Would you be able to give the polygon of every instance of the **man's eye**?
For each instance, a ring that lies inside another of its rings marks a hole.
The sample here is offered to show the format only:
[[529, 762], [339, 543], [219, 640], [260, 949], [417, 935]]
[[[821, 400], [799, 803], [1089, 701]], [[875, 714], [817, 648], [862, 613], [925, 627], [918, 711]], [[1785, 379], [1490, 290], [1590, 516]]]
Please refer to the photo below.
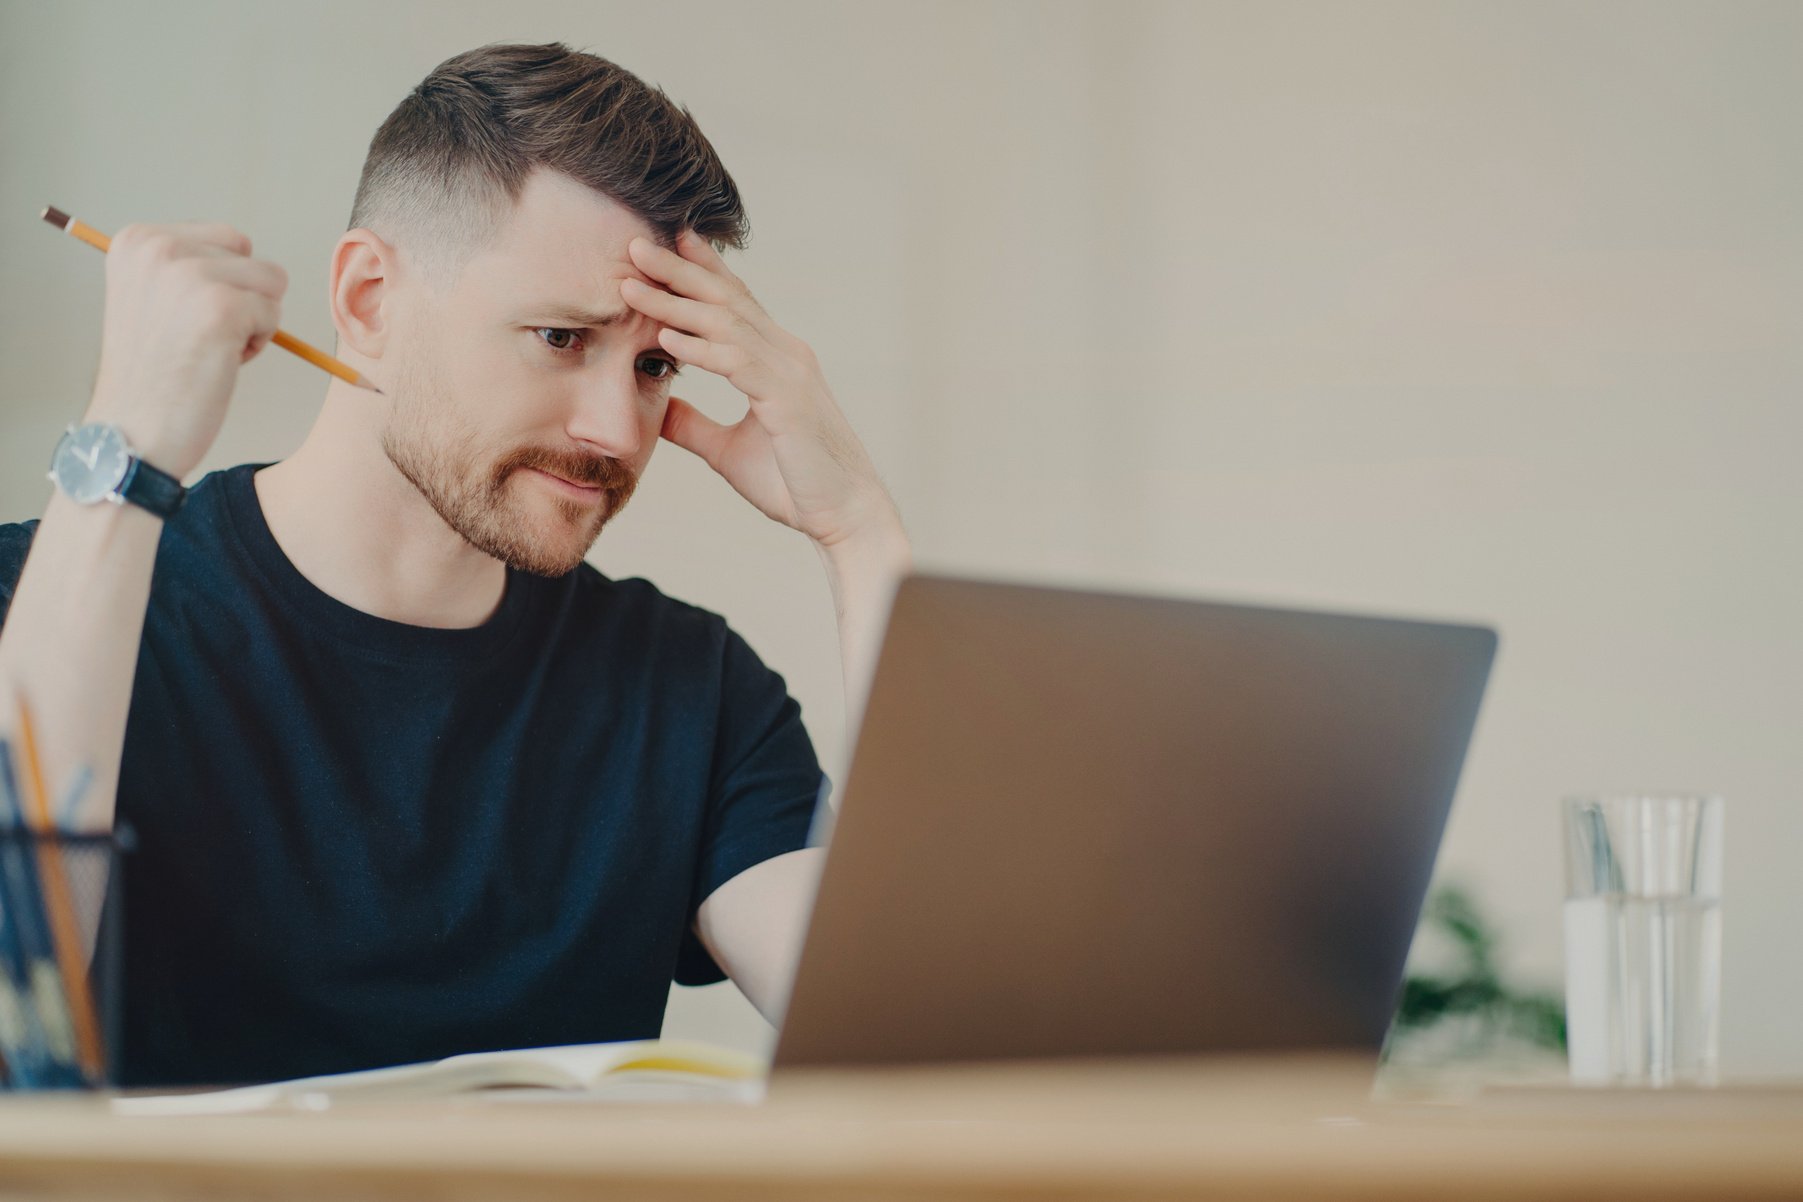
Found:
[[680, 365], [671, 360], [654, 356], [647, 356], [640, 360], [640, 367], [655, 381], [671, 380], [681, 371]]
[[534, 330], [550, 348], [556, 351], [567, 353], [579, 348], [581, 340], [578, 330], [565, 328], [541, 327]]

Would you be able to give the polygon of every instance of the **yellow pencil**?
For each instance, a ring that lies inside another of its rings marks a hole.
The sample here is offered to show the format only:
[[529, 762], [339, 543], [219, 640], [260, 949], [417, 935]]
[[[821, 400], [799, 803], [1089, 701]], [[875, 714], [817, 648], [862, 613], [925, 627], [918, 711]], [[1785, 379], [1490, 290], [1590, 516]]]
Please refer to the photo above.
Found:
[[19, 733], [23, 764], [21, 788], [27, 822], [39, 839], [40, 875], [56, 959], [62, 977], [76, 1039], [77, 1056], [86, 1078], [95, 1085], [105, 1081], [105, 1063], [98, 1023], [81, 946], [80, 930], [61, 853], [57, 843], [29, 708], [21, 696], [19, 700]]
[[[381, 390], [355, 370], [334, 357], [279, 329], [270, 337], [273, 343], [343, 380], [381, 395]], [[109, 237], [52, 206], [46, 206], [40, 215], [44, 220], [80, 240], [104, 252], [109, 250], [111, 241]]]

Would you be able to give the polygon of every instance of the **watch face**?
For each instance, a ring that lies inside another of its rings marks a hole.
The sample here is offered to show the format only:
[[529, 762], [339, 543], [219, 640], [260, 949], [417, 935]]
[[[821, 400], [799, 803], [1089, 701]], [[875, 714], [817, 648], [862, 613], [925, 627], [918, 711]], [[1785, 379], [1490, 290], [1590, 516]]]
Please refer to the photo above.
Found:
[[90, 424], [71, 430], [59, 443], [53, 456], [52, 473], [59, 487], [73, 499], [84, 504], [100, 501], [115, 493], [123, 480], [130, 464], [130, 453], [123, 435], [117, 427], [104, 424]]

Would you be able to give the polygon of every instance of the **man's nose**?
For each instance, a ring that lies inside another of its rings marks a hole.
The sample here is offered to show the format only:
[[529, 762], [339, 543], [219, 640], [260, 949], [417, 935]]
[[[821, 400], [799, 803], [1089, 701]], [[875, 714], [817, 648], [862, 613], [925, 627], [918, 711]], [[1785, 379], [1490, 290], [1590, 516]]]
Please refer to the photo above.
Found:
[[632, 459], [641, 449], [646, 401], [633, 378], [619, 379], [617, 373], [610, 372], [596, 380], [584, 393], [566, 428], [571, 437], [590, 444], [612, 457], [624, 460]]

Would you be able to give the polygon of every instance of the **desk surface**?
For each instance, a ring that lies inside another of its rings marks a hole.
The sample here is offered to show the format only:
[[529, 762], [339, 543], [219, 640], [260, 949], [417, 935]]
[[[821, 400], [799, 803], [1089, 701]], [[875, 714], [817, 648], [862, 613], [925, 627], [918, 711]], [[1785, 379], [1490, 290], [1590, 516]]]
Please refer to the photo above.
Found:
[[0, 1098], [0, 1195], [102, 1199], [278, 1198], [391, 1199], [806, 1199], [810, 1200], [1108, 1199], [1803, 1198], [1803, 1086], [1653, 1094], [1600, 1094], [1556, 1089], [1501, 1091], [1458, 1103], [1371, 1099], [1369, 1069], [1342, 1060], [1284, 1060], [996, 1066], [802, 1074], [778, 1081], [761, 1107], [461, 1098], [300, 1113], [198, 1118], [112, 1116], [101, 1098]]

